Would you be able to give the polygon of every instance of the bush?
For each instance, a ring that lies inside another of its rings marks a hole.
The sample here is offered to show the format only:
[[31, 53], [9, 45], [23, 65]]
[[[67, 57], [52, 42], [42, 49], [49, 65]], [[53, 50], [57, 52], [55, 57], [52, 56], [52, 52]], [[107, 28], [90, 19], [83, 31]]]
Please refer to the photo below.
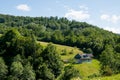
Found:
[[61, 55], [67, 55], [67, 50], [65, 49], [61, 51]]

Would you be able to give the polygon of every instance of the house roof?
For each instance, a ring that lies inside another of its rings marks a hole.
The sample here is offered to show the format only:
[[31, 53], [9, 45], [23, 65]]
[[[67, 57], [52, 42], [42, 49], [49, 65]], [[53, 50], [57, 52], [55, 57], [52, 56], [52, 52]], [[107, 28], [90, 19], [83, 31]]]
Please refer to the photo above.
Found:
[[79, 58], [82, 60], [88, 60], [93, 59], [89, 57], [87, 58]]
[[76, 59], [80, 59], [81, 58], [81, 54], [79, 53], [77, 54], [76, 54], [74, 58]]
[[77, 59], [90, 59], [94, 56], [91, 54], [83, 54], [77, 53], [79, 54], [76, 54], [74, 58]]
[[85, 54], [88, 55], [90, 57], [94, 57], [93, 54], [89, 53], [91, 54]]

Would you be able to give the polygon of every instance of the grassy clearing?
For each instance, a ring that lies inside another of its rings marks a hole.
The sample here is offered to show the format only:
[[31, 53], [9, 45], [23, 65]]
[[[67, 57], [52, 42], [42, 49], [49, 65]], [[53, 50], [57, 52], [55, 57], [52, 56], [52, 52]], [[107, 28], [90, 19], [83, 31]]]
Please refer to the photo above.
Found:
[[[56, 46], [58, 52], [61, 56], [61, 59], [65, 60], [73, 58], [77, 53], [81, 53], [82, 54], [83, 53], [79, 48], [67, 46], [64, 45], [52, 44]], [[38, 42], [44, 47], [45, 47], [50, 43], [45, 42]], [[66, 55], [61, 55], [63, 53], [61, 53], [64, 49], [66, 51]]]
[[[74, 67], [80, 71], [80, 74], [84, 80], [86, 78], [89, 76], [95, 75], [99, 75], [100, 66], [99, 65], [99, 61], [94, 59], [93, 58], [92, 62], [88, 63], [89, 62], [80, 64], [75, 64]], [[88, 80], [89, 80], [89, 79], [88, 78]]]

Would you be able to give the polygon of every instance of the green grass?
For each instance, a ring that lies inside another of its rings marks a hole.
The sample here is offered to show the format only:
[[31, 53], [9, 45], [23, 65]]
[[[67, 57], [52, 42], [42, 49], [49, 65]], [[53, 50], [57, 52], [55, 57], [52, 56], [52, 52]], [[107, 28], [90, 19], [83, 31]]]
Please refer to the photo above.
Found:
[[0, 34], [0, 38], [2, 35], [3, 34]]
[[104, 77], [100, 77], [91, 79], [92, 80], [120, 80], [120, 74], [118, 74], [116, 75]]
[[[73, 47], [62, 45], [56, 44], [52, 44], [55, 45], [58, 52], [61, 56], [61, 59], [64, 60], [70, 59], [74, 57], [77, 53], [81, 53], [82, 54], [83, 53], [79, 48]], [[39, 43], [44, 47], [45, 47], [50, 43], [44, 42], [37, 42]], [[62, 50], [66, 50], [67, 55], [66, 53], [66, 55], [61, 55]], [[69, 53], [72, 52], [72, 54]]]
[[93, 74], [99, 75], [100, 66], [99, 65], [99, 61], [95, 59], [93, 59], [91, 63], [90, 61], [88, 64], [88, 62], [80, 64], [75, 64], [74, 67], [80, 71], [80, 74], [84, 80], [86, 78], [89, 76], [95, 75]]

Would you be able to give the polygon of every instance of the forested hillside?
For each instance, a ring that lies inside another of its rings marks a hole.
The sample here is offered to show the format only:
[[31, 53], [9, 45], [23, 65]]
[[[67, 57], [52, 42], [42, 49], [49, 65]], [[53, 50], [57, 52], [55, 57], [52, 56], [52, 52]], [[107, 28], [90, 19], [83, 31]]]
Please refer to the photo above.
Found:
[[88, 51], [93, 52], [97, 57], [104, 49], [106, 44], [112, 44], [114, 47], [117, 40], [118, 36], [112, 33], [99, 28], [96, 26], [95, 26], [88, 24], [85, 22], [70, 21], [69, 20], [65, 18], [51, 17], [28, 17], [18, 16], [2, 15], [1, 13], [0, 18], [0, 32], [1, 34], [5, 32], [11, 28], [13, 28], [13, 27], [19, 30], [21, 34], [25, 36], [29, 36], [32, 32], [36, 37], [37, 35], [38, 40], [39, 40], [61, 44], [72, 46], [74, 46], [78, 47], [82, 49], [87, 49]]
[[[34, 44], [30, 44], [30, 45], [34, 45], [32, 49], [32, 47], [29, 48], [31, 49], [27, 51], [26, 47], [28, 47], [27, 43], [26, 42], [32, 41], [32, 39], [30, 40], [24, 38], [21, 40], [21, 37], [17, 37], [21, 34], [21, 36], [27, 37], [31, 37], [31, 35], [35, 35], [37, 39], [37, 40], [42, 41], [49, 42], [53, 42], [53, 43], [66, 45], [80, 48], [81, 49], [86, 53], [93, 53], [95, 57], [96, 58], [101, 61], [101, 74], [105, 75], [109, 75], [120, 72], [120, 36], [111, 32], [101, 29], [96, 26], [94, 26], [85, 22], [83, 22], [71, 21], [66, 18], [50, 17], [30, 17], [16, 16], [6, 15], [0, 14], [0, 34], [5, 34], [6, 32], [6, 35], [1, 38], [0, 41], [0, 56], [3, 56], [3, 59], [1, 58], [1, 61], [4, 62], [3, 60], [4, 59], [8, 66], [15, 66], [16, 64], [13, 59], [13, 57], [20, 57], [19, 55], [17, 56], [17, 52], [18, 54], [20, 50], [21, 51], [20, 53], [23, 58], [28, 58], [29, 61], [29, 59], [28, 55], [32, 56], [33, 58], [30, 58], [30, 60], [34, 60], [34, 56], [31, 54], [35, 53], [31, 51], [35, 51], [34, 48], [35, 45]], [[11, 36], [11, 34], [7, 34], [9, 30], [13, 29], [13, 28], [19, 31], [21, 33], [16, 36], [15, 35]], [[54, 69], [52, 73], [49, 73], [50, 76], [51, 74], [50, 78], [55, 78], [61, 73], [59, 72], [54, 72]], [[17, 46], [18, 43], [15, 43], [14, 42], [14, 41], [15, 40], [10, 38], [15, 37], [23, 44], [19, 44], [20, 46]], [[41, 53], [44, 63], [49, 62], [46, 60], [47, 55], [45, 56]], [[13, 63], [9, 63], [8, 57], [11, 57], [12, 56], [11, 61], [12, 59]], [[50, 68], [54, 65], [48, 65], [48, 68], [52, 69]], [[47, 67], [43, 65], [42, 67], [45, 69], [47, 69]], [[28, 61], [28, 64], [22, 66], [26, 66], [30, 65]], [[17, 63], [21, 67], [22, 69], [21, 63]], [[48, 47], [48, 53], [51, 48]], [[46, 50], [42, 52], [47, 54]], [[12, 43], [14, 43], [14, 44], [15, 45], [9, 45]], [[10, 51], [14, 49], [15, 51], [13, 52]], [[34, 66], [34, 64], [32, 63], [30, 64]], [[21, 47], [22, 46], [24, 46], [24, 49]], [[6, 57], [5, 55], [10, 55]], [[27, 44], [25, 46], [24, 42], [25, 43]], [[31, 74], [34, 75], [34, 72]], [[14, 69], [10, 69], [11, 71]], [[42, 73], [38, 73], [36, 74], [40, 74]], [[48, 75], [45, 76], [49, 77]], [[71, 67], [66, 68], [67, 69]], [[9, 42], [10, 39], [10, 43]], [[24, 53], [25, 51], [25, 55]]]

